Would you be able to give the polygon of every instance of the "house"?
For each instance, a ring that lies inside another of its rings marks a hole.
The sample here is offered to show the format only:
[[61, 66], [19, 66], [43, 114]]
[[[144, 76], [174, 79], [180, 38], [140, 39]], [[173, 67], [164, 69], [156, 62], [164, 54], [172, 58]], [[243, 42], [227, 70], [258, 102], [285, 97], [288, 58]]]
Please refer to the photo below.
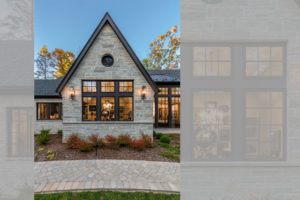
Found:
[[103, 136], [108, 134], [112, 135], [127, 134], [136, 137], [142, 134], [152, 135], [153, 127], [180, 127], [180, 70], [151, 70], [147, 71], [143, 66], [118, 28], [107, 12], [80, 53], [67, 74], [63, 77], [53, 80], [35, 80], [35, 84], [34, 91], [36, 115], [35, 128], [35, 133], [39, 133], [41, 129], [50, 129], [51, 133], [55, 133], [59, 130], [63, 130], [63, 137], [64, 141], [72, 134], [76, 133], [83, 137], [86, 137], [92, 134], [97, 134]]

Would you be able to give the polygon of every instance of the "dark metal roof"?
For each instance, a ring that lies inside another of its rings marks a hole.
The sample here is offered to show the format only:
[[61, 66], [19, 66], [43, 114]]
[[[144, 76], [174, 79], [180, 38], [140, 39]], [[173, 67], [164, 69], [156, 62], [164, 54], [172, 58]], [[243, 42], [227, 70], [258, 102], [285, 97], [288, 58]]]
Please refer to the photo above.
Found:
[[76, 59], [68, 72], [61, 82], [59, 84], [56, 90], [59, 94], [72, 75], [78, 67], [80, 63], [83, 59], [86, 54], [101, 31], [103, 27], [107, 24], [109, 24], [131, 57], [135, 63], [136, 65], [150, 85], [155, 92], [158, 92], [158, 88], [154, 82], [151, 78], [147, 71], [141, 63], [140, 61], [128, 43], [110, 16], [107, 12], [87, 42], [77, 58]]
[[59, 77], [61, 78], [50, 80], [34, 80], [34, 94], [35, 98], [41, 98], [45, 97], [49, 98], [54, 97], [52, 98], [59, 97], [60, 97], [59, 93], [56, 92], [56, 89], [60, 82], [62, 81], [63, 77]]
[[148, 72], [155, 83], [156, 82], [180, 82], [180, 71], [179, 69], [176, 69], [172, 70], [148, 70]]

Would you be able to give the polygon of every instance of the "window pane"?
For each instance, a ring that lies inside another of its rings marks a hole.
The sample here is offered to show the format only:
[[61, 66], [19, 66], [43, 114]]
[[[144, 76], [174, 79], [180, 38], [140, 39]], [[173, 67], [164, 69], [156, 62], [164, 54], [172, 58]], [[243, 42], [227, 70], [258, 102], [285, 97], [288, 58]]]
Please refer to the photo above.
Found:
[[115, 118], [115, 98], [113, 97], [102, 97], [101, 100], [101, 120], [114, 120]]
[[101, 92], [114, 92], [114, 82], [112, 81], [102, 81], [101, 84]]
[[225, 159], [229, 157], [231, 153], [231, 143], [232, 138], [231, 133], [231, 96], [229, 92], [221, 91], [200, 91], [194, 93], [193, 102], [194, 114], [193, 112], [194, 136], [194, 158], [199, 159]]
[[43, 104], [39, 103], [38, 106], [38, 120], [46, 120], [47, 118], [47, 104]]
[[172, 95], [179, 95], [180, 93], [180, 88], [178, 87], [174, 87], [176, 88], [172, 88]]
[[168, 126], [168, 118], [169, 114], [168, 109], [168, 97], [158, 97], [158, 120], [159, 126]]
[[246, 148], [245, 146], [246, 155], [245, 155], [247, 159], [271, 159], [282, 158], [283, 154], [282, 140], [283, 134], [282, 129], [283, 131], [282, 125], [283, 123], [282, 92], [247, 92], [246, 97]]
[[133, 82], [131, 81], [120, 81], [119, 84], [119, 92], [132, 92], [133, 90]]
[[83, 120], [96, 120], [96, 97], [84, 97], [83, 100]]
[[132, 107], [133, 103], [132, 99], [134, 98], [130, 97], [120, 97], [119, 100], [119, 120], [133, 120], [133, 112]]
[[83, 92], [96, 92], [96, 81], [83, 81]]
[[229, 47], [194, 47], [194, 53], [193, 51], [194, 59], [194, 64], [193, 68], [194, 76], [230, 76], [231, 70], [230, 71], [231, 61], [231, 48]]
[[[246, 47], [246, 76], [282, 76], [283, 72], [283, 48], [281, 47]], [[257, 68], [255, 69], [254, 64]]]
[[158, 94], [163, 95], [167, 95], [168, 93], [168, 88], [164, 88], [160, 87], [159, 90], [160, 90]]
[[171, 110], [172, 114], [171, 121], [171, 127], [174, 128], [179, 128], [180, 126], [180, 97], [172, 97], [171, 100]]
[[50, 119], [60, 119], [59, 116], [59, 104], [57, 103], [52, 103], [49, 105], [50, 109]]

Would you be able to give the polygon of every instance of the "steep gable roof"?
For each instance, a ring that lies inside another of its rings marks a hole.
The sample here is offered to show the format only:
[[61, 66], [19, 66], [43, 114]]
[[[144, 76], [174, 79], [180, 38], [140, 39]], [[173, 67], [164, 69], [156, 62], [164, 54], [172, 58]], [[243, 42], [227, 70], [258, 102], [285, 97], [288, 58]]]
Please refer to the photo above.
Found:
[[154, 81], [153, 81], [148, 73], [126, 40], [110, 16], [107, 12], [93, 33], [76, 59], [68, 72], [58, 86], [56, 90], [59, 94], [60, 93], [73, 74], [76, 70], [86, 54], [105, 25], [108, 23], [111, 27], [131, 57], [138, 68], [152, 88], [155, 92], [158, 92], [158, 89]]

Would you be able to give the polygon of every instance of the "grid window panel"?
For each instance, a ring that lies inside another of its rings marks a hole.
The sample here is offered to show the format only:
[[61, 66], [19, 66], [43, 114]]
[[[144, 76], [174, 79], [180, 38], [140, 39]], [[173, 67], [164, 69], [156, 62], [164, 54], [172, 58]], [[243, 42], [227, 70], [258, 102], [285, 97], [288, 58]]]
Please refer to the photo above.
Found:
[[119, 84], [119, 92], [133, 92], [133, 82], [131, 81], [120, 81]]
[[119, 120], [124, 121], [132, 121], [133, 119], [133, 97], [120, 97], [119, 100]]
[[193, 100], [194, 114], [193, 112], [194, 135], [194, 139], [195, 143], [194, 148], [194, 159], [224, 159], [228, 158], [231, 154], [232, 139], [231, 128], [231, 96], [230, 92], [222, 91], [199, 91], [194, 93]]
[[231, 48], [229, 47], [194, 47], [193, 52], [193, 72], [194, 76], [230, 76], [231, 72]]
[[96, 97], [83, 97], [83, 120], [96, 120], [97, 116], [96, 115]]
[[38, 106], [38, 120], [46, 120], [47, 118], [47, 104], [45, 103], [39, 103]]
[[278, 76], [282, 76], [283, 74], [283, 48], [281, 47], [277, 47], [271, 46], [269, 47], [246, 47], [246, 76]]
[[168, 97], [158, 97], [158, 122], [159, 124], [163, 124], [167, 125], [168, 123], [169, 112], [168, 105]]
[[159, 90], [158, 94], [161, 95], [168, 95], [168, 88], [166, 87], [160, 87]]
[[172, 93], [172, 95], [179, 95], [180, 93], [180, 87], [176, 87], [171, 89]]
[[59, 104], [57, 103], [52, 103], [49, 105], [50, 111], [49, 109], [50, 114], [50, 116], [49, 114], [50, 119], [60, 119], [59, 114]]
[[101, 120], [106, 121], [110, 121], [115, 120], [115, 97], [101, 97]]
[[172, 128], [176, 128], [180, 127], [180, 97], [172, 97], [171, 100], [171, 126]]
[[101, 81], [101, 92], [114, 92], [115, 86], [113, 81]]
[[246, 156], [245, 154], [246, 159], [277, 159], [282, 158], [283, 154], [283, 99], [282, 92], [271, 92], [266, 91], [262, 92], [247, 92], [246, 95], [246, 147], [245, 145]]
[[97, 91], [96, 86], [96, 81], [83, 81], [83, 92], [95, 92]]

